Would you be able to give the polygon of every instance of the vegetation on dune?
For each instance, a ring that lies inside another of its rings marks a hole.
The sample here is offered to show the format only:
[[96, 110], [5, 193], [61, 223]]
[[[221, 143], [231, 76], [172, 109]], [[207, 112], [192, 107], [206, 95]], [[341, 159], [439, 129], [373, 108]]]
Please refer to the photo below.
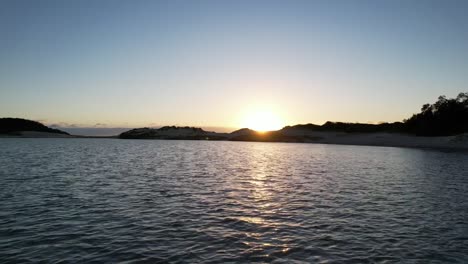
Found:
[[402, 133], [407, 133], [422, 136], [450, 136], [464, 133], [468, 133], [468, 93], [460, 93], [456, 98], [448, 99], [444, 96], [440, 96], [435, 104], [427, 104], [423, 105], [421, 112], [412, 116], [412, 117], [401, 122], [374, 124], [353, 123], [333, 122], [327, 122], [322, 125], [308, 124], [284, 127], [284, 129], [296, 128], [317, 131], [332, 131], [352, 133], [374, 133], [379, 132]]
[[466, 93], [460, 93], [456, 98], [448, 99], [444, 96], [440, 96], [434, 104], [426, 104], [422, 106], [421, 112], [404, 121], [406, 132], [412, 133], [417, 135], [426, 136], [445, 136], [461, 134], [468, 132], [468, 92]]
[[[295, 135], [287, 132], [291, 130], [330, 131], [352, 133], [375, 133], [379, 132], [394, 133], [404, 133], [422, 136], [448, 136], [468, 133], [468, 92], [464, 93], [460, 93], [456, 98], [448, 99], [444, 96], [440, 96], [435, 103], [423, 105], [420, 113], [415, 114], [411, 117], [401, 122], [374, 124], [331, 122], [327, 122], [323, 125], [305, 124], [285, 127], [281, 130], [262, 133], [248, 129], [243, 129], [227, 134], [223, 133], [207, 132], [200, 128], [168, 126], [157, 129], [146, 128], [134, 129], [125, 132], [119, 135], [120, 138], [142, 138], [181, 139], [216, 140], [263, 141], [300, 142], [306, 139], [311, 139], [306, 135]], [[19, 118], [0, 118], [0, 134], [14, 134], [20, 131], [35, 131], [64, 134], [69, 135], [65, 131], [50, 128], [38, 122]]]
[[399, 122], [389, 123], [373, 124], [355, 123], [335, 122], [331, 122], [329, 121], [324, 124], [320, 126], [321, 125], [309, 124], [302, 125], [298, 125], [291, 127], [286, 127], [283, 129], [293, 128], [306, 129], [310, 130], [327, 132], [328, 131], [335, 131], [351, 133], [365, 133], [388, 132], [398, 132], [402, 131], [403, 127], [403, 123]]
[[200, 128], [192, 127], [165, 126], [157, 129], [145, 127], [146, 128], [140, 128], [134, 129], [124, 132], [119, 135], [119, 138], [126, 139], [176, 139], [199, 140], [225, 140], [226, 136], [221, 133], [209, 132], [204, 130]]
[[[209, 137], [206, 132], [199, 128], [185, 127], [165, 127], [158, 129], [139, 129], [131, 130], [121, 134], [119, 138], [154, 138], [177, 139], [210, 139], [240, 141], [291, 142], [301, 142], [305, 140], [311, 140], [310, 135], [302, 134], [295, 134], [294, 131], [300, 130], [326, 132], [365, 133], [400, 133], [411, 134], [421, 136], [447, 136], [460, 134], [468, 132], [468, 93], [460, 93], [455, 99], [448, 99], [444, 96], [440, 96], [437, 102], [433, 104], [426, 104], [421, 108], [421, 113], [415, 114], [412, 117], [401, 122], [373, 124], [334, 122], [327, 122], [323, 125], [309, 124], [305, 124], [285, 127], [279, 131], [259, 132], [248, 129], [241, 129], [230, 134], [210, 133]], [[192, 132], [186, 135], [176, 135], [172, 136], [159, 133], [171, 130], [184, 130]]]

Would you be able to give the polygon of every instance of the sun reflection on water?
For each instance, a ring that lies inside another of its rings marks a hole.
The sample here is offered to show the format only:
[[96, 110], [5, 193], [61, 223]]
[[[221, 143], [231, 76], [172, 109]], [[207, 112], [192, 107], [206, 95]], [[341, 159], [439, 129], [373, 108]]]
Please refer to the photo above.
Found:
[[279, 197], [281, 190], [281, 186], [276, 185], [281, 182], [274, 178], [281, 176], [274, 172], [280, 161], [280, 154], [272, 150], [271, 146], [267, 143], [259, 144], [255, 143], [248, 146], [248, 151], [245, 158], [247, 162], [245, 177], [238, 188], [245, 191], [249, 199], [241, 199], [244, 202], [243, 207], [248, 208], [234, 219], [248, 224], [248, 230], [245, 230], [244, 235], [250, 239], [242, 242], [253, 250], [268, 252], [267, 256], [273, 252], [285, 254], [290, 250], [291, 245], [285, 241], [277, 238], [275, 234], [281, 230], [283, 226], [290, 226], [290, 224], [281, 220], [278, 216], [283, 206]]

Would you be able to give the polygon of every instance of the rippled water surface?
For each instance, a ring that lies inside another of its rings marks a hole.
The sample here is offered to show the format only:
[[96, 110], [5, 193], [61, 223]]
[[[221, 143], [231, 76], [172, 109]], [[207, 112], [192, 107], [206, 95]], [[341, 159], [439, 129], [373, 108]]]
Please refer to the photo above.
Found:
[[81, 263], [99, 262], [194, 263], [254, 262], [269, 263], [396, 263], [468, 263], [468, 154], [461, 152], [375, 147], [301, 144], [185, 141], [87, 139], [0, 139], [0, 263], [49, 262], [59, 261]]

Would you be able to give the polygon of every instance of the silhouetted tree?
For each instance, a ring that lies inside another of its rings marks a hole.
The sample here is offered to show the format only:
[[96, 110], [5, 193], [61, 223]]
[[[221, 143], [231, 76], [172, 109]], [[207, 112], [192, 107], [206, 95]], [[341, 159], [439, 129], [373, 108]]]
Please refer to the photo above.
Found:
[[427, 104], [423, 105], [421, 112], [404, 121], [405, 125], [405, 131], [408, 132], [423, 136], [443, 136], [454, 135], [468, 132], [468, 93], [461, 93], [455, 98], [451, 99], [447, 99], [446, 96], [440, 96], [434, 104]]

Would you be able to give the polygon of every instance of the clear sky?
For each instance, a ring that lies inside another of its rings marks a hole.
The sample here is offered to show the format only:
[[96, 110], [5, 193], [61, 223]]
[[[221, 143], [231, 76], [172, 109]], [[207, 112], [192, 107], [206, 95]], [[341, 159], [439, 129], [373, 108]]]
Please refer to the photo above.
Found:
[[400, 121], [418, 111], [422, 104], [433, 102], [442, 94], [452, 97], [468, 89], [468, 1], [442, 0], [310, 1], [155, 1], [102, 1], [45, 1], [1, 0], [0, 5], [0, 116], [27, 118], [64, 126], [130, 127], [169, 125], [215, 126], [238, 128], [244, 126], [246, 117], [262, 111], [273, 113], [285, 124], [322, 123], [328, 120], [354, 122]]

